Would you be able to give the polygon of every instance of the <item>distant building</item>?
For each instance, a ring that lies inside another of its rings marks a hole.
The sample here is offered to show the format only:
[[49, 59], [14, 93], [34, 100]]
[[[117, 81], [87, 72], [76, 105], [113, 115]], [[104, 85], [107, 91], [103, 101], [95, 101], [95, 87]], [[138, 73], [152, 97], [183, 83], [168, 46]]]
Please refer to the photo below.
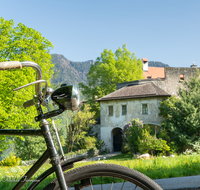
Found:
[[145, 77], [145, 79], [141, 80], [134, 81], [121, 83], [117, 84], [117, 90], [97, 100], [100, 102], [100, 122], [94, 126], [94, 131], [99, 134], [100, 139], [104, 141], [110, 151], [120, 151], [122, 142], [121, 135], [121, 131], [124, 125], [130, 121], [134, 118], [138, 118], [144, 122], [157, 129], [158, 131], [163, 121], [163, 118], [159, 116], [159, 109], [160, 101], [172, 95], [177, 95], [178, 89], [182, 86], [182, 82], [189, 79], [193, 75], [195, 75], [197, 66], [193, 65], [189, 68], [184, 68], [168, 67], [162, 68], [148, 67], [148, 59], [143, 59], [144, 66], [143, 66]]

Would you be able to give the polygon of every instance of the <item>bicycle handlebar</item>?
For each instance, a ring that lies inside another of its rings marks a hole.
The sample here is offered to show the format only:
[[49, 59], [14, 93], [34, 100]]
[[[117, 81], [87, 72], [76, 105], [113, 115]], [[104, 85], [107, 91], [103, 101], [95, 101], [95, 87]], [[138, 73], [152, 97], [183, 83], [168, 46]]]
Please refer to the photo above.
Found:
[[0, 70], [5, 70], [16, 69], [17, 68], [22, 69], [22, 66], [20, 62], [18, 61], [10, 61], [8, 62], [1, 62], [0, 65]]
[[[31, 67], [35, 69], [37, 74], [36, 75], [36, 80], [41, 80], [42, 78], [42, 71], [40, 66], [36, 63], [29, 61], [22, 62], [16, 61], [10, 61], [6, 62], [0, 62], [0, 70], [5, 70], [18, 69], [22, 69], [22, 67]], [[41, 88], [41, 83], [37, 83], [35, 87], [36, 96], [37, 95], [38, 95], [40, 99], [42, 97]]]
[[[25, 61], [27, 62], [21, 62], [22, 67], [31, 67], [35, 69], [37, 73], [36, 76], [36, 80], [41, 80], [42, 78], [42, 72], [41, 67], [37, 64], [33, 62], [29, 61]], [[42, 96], [41, 89], [41, 83], [37, 83], [39, 84], [36, 84], [35, 88], [36, 96], [37, 94], [40, 98]]]

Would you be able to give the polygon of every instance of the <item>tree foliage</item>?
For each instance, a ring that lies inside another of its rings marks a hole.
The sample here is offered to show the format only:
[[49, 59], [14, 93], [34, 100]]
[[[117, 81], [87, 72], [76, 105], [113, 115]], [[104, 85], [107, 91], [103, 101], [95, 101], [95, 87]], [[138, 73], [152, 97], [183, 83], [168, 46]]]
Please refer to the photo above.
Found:
[[[6, 20], [0, 17], [0, 62], [9, 61], [33, 61], [39, 64], [43, 72], [43, 78], [49, 82], [49, 80], [53, 72], [51, 68], [52, 68], [51, 59], [49, 52], [53, 45], [46, 39], [40, 33], [33, 29], [28, 27], [21, 23], [19, 23], [16, 27], [13, 20]], [[35, 91], [33, 86], [14, 92], [12, 90], [18, 87], [29, 83], [35, 81], [35, 73], [32, 68], [23, 68], [22, 70], [18, 70], [0, 71], [0, 92], [0, 129], [10, 129], [8, 128], [17, 129], [21, 128], [24, 126], [32, 127], [36, 127], [34, 122], [33, 117], [36, 112], [33, 107], [29, 108], [25, 110], [22, 105], [27, 100], [32, 99]], [[4, 145], [8, 142], [5, 137], [0, 136], [0, 141], [4, 140]], [[7, 147], [0, 146], [0, 152]]]
[[133, 153], [137, 153], [138, 151], [141, 153], [150, 153], [153, 155], [154, 155], [161, 152], [163, 153], [170, 150], [170, 148], [167, 144], [167, 141], [161, 139], [157, 139], [155, 135], [151, 135], [152, 129], [146, 124], [144, 125], [142, 121], [139, 121], [139, 119], [132, 119], [131, 122], [127, 123], [123, 128], [122, 133], [123, 144], [124, 146], [128, 145], [128, 150]]
[[79, 85], [82, 90], [83, 94], [92, 106], [98, 108], [98, 105], [95, 105], [95, 98], [99, 98], [104, 96], [116, 90], [116, 83], [126, 82], [141, 79], [143, 78], [142, 62], [141, 60], [136, 58], [135, 54], [128, 51], [126, 45], [123, 45], [123, 47], [116, 50], [115, 54], [110, 50], [105, 49], [97, 59], [93, 66], [92, 64], [87, 75], [87, 84], [79, 83]]
[[123, 128], [122, 133], [122, 138], [124, 142], [124, 145], [128, 144], [128, 145], [130, 152], [135, 153], [137, 153], [139, 150], [139, 140], [142, 136], [143, 127], [143, 122], [138, 119], [132, 119], [131, 122], [127, 123]]
[[38, 159], [44, 152], [47, 148], [46, 149], [46, 145], [45, 141], [43, 137], [33, 137], [25, 136], [23, 140], [19, 138], [16, 138], [15, 143], [15, 149], [16, 155], [24, 160]]
[[160, 138], [159, 139], [154, 135], [150, 135], [150, 132], [146, 129], [144, 127], [144, 130], [142, 132], [141, 138], [139, 138], [139, 148], [138, 148], [140, 153], [150, 153], [152, 155], [156, 155], [158, 153], [165, 153], [166, 151], [170, 151], [170, 147], [167, 145], [167, 141]]
[[165, 119], [164, 127], [167, 130], [171, 140], [173, 142], [177, 145], [177, 150], [182, 152], [196, 142], [200, 141], [200, 83], [199, 74], [197, 71], [196, 76], [192, 76], [189, 81], [185, 81], [183, 84], [183, 88], [180, 88], [178, 93], [178, 97], [173, 96], [166, 100], [160, 103], [160, 115], [164, 117]]
[[78, 142], [85, 138], [89, 129], [89, 125], [91, 125], [95, 124], [95, 120], [93, 119], [94, 115], [94, 112], [91, 112], [91, 109], [89, 105], [85, 104], [83, 107], [79, 107], [79, 110], [74, 113], [70, 112], [74, 115], [71, 115], [71, 122], [70, 124], [66, 126], [67, 130], [66, 147], [67, 145], [68, 151], [68, 152], [73, 150], [73, 147], [74, 143], [80, 143]]

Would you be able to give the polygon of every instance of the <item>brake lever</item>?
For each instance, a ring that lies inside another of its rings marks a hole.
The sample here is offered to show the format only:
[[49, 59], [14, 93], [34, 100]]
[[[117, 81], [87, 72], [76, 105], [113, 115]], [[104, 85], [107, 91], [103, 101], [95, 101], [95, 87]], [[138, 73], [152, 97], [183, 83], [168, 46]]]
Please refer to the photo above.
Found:
[[[13, 91], [16, 91], [29, 86], [35, 84], [44, 82], [45, 84], [45, 86], [42, 99], [41, 101], [42, 103], [45, 98], [46, 93], [48, 84], [46, 80], [38, 80], [36, 81], [35, 81], [31, 83], [21, 86], [17, 88], [13, 89]], [[39, 97], [41, 97], [41, 94], [39, 94]]]

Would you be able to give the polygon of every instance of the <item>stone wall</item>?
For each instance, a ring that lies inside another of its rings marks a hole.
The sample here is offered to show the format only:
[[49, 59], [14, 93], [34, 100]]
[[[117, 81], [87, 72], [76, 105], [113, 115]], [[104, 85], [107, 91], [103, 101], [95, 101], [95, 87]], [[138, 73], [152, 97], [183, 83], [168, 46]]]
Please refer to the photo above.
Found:
[[[121, 83], [117, 84], [117, 89], [123, 88], [124, 86], [131, 85], [136, 85], [143, 84], [147, 83], [152, 82], [159, 87], [168, 93], [172, 95], [177, 95], [178, 91], [179, 88], [182, 87], [184, 79], [185, 80], [189, 80], [190, 77], [195, 75], [196, 73], [196, 69], [198, 69], [200, 72], [200, 68], [187, 68], [183, 67], [184, 68], [178, 67], [166, 67], [165, 70], [165, 78], [163, 79], [146, 79], [134, 81]], [[183, 75], [183, 80], [182, 78]]]
[[[196, 69], [198, 69], [200, 72], [200, 68], [188, 68], [172, 67], [167, 67], [166, 69], [165, 67], [165, 72], [164, 89], [165, 91], [172, 95], [177, 95], [178, 90], [181, 86], [182, 88], [183, 81], [186, 80], [186, 81], [190, 79], [191, 76], [195, 76], [196, 72]], [[183, 80], [182, 78], [183, 76]]]

